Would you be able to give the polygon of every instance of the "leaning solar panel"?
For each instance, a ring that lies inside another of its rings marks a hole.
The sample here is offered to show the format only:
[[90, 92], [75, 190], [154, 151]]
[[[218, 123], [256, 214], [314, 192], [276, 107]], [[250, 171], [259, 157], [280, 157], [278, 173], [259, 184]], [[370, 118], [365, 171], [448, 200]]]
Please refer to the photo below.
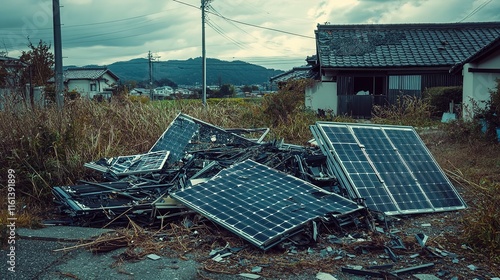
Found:
[[287, 174], [250, 160], [245, 160], [222, 171], [208, 181], [171, 194], [171, 196], [185, 205], [243, 238], [258, 247], [265, 250], [275, 245], [284, 239], [300, 231], [308, 221], [322, 217], [344, 215], [363, 208], [350, 200], [324, 190], [298, 178]]
[[321, 149], [326, 152], [334, 172], [344, 188], [348, 189], [353, 199], [363, 199], [370, 209], [379, 211], [390, 215], [446, 211], [466, 208], [465, 203], [439, 166], [418, 135], [412, 127], [382, 125], [317, 122], [315, 126], [311, 128], [315, 137], [322, 138], [318, 142], [326, 146]]
[[189, 118], [179, 113], [169, 126], [149, 151], [150, 152], [160, 151], [165, 150], [170, 152], [170, 155], [167, 161], [169, 163], [177, 162], [184, 157], [186, 147], [191, 139], [196, 133], [199, 128], [199, 125]]
[[186, 153], [191, 153], [199, 151], [204, 151], [220, 147], [233, 146], [242, 146], [247, 147], [257, 145], [255, 142], [220, 128], [184, 114], [179, 114], [174, 120], [163, 134], [157, 141], [150, 150], [150, 152], [164, 150], [170, 151], [170, 156], [166, 162], [173, 163], [178, 161], [183, 158]]

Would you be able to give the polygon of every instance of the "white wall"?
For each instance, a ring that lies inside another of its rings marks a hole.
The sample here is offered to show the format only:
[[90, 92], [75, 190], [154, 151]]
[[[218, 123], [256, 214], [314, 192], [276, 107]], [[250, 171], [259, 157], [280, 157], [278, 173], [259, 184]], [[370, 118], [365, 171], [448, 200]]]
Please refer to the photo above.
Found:
[[485, 60], [478, 63], [468, 63], [463, 66], [463, 101], [464, 107], [462, 115], [464, 119], [468, 120], [472, 119], [473, 115], [472, 109], [473, 107], [473, 102], [484, 108], [484, 101], [490, 100], [490, 90], [494, 89], [496, 85], [496, 79], [500, 77], [500, 73], [491, 73], [469, 72], [469, 68], [479, 68], [500, 69], [500, 52], [499, 50]]
[[91, 98], [94, 96], [90, 94], [90, 84], [89, 80], [69, 80], [68, 83], [68, 91], [72, 91], [75, 90], [79, 93], [80, 93], [82, 97], [87, 97]]
[[112, 76], [107, 73], [106, 73], [101, 77], [107, 80], [105, 80], [101, 79], [97, 88], [97, 91], [101, 91], [101, 92], [108, 88], [111, 88], [112, 83], [113, 84], [117, 84], [117, 82]]
[[338, 102], [337, 93], [337, 86], [336, 82], [318, 82], [311, 88], [306, 89], [305, 94], [305, 103], [306, 107], [315, 111], [316, 113], [319, 109], [328, 110], [332, 110], [333, 115], [337, 115]]

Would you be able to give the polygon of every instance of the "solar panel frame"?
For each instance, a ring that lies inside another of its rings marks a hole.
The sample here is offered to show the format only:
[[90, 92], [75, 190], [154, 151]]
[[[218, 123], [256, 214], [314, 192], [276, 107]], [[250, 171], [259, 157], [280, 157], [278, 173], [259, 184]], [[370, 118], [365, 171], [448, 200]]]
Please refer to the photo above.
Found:
[[[382, 212], [389, 215], [447, 211], [467, 208], [466, 204], [442, 170], [412, 126], [403, 126], [343, 123], [329, 122], [317, 122], [315, 126], [310, 126], [313, 135], [328, 158], [334, 173], [338, 178], [340, 183], [352, 199], [364, 202], [370, 209]], [[416, 158], [420, 160], [428, 170], [423, 169], [412, 162]], [[426, 181], [425, 176], [432, 172], [434, 181]], [[410, 145], [414, 148], [418, 148], [418, 156], [409, 149]]]
[[206, 182], [201, 183], [189, 188], [171, 193], [170, 195], [188, 207], [222, 226], [258, 247], [266, 250], [290, 236], [301, 231], [307, 222], [329, 215], [334, 217], [351, 213], [364, 208], [348, 199], [333, 193], [328, 192], [310, 183], [293, 176], [247, 159], [223, 170]]

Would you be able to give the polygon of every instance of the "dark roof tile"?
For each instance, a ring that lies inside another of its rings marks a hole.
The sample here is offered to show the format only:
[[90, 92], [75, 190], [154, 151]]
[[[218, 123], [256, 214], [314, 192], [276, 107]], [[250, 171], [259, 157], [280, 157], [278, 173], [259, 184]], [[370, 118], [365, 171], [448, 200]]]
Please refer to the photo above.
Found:
[[438, 24], [394, 24], [372, 25], [318, 25], [316, 33], [319, 60], [321, 67], [374, 67], [427, 66], [452, 66], [466, 59], [500, 36], [500, 22], [487, 22], [485, 23], [460, 23]]

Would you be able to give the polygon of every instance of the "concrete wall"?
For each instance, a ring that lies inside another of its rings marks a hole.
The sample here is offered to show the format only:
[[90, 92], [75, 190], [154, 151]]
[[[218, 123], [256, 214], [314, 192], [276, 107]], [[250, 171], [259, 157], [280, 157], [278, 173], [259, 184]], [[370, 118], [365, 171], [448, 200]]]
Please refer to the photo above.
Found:
[[314, 87], [306, 89], [305, 96], [305, 106], [310, 109], [314, 110], [316, 113], [320, 109], [327, 111], [332, 111], [333, 115], [337, 115], [338, 104], [337, 91], [337, 82], [317, 82]]
[[469, 120], [474, 117], [473, 110], [474, 104], [478, 105], [480, 108], [484, 108], [484, 101], [488, 101], [490, 98], [490, 90], [494, 89], [496, 85], [496, 79], [500, 77], [500, 73], [491, 73], [469, 72], [469, 68], [492, 69], [500, 69], [500, 49], [487, 58], [477, 63], [468, 63], [464, 65], [462, 75], [463, 73], [463, 102], [464, 106], [462, 115], [465, 120]]

